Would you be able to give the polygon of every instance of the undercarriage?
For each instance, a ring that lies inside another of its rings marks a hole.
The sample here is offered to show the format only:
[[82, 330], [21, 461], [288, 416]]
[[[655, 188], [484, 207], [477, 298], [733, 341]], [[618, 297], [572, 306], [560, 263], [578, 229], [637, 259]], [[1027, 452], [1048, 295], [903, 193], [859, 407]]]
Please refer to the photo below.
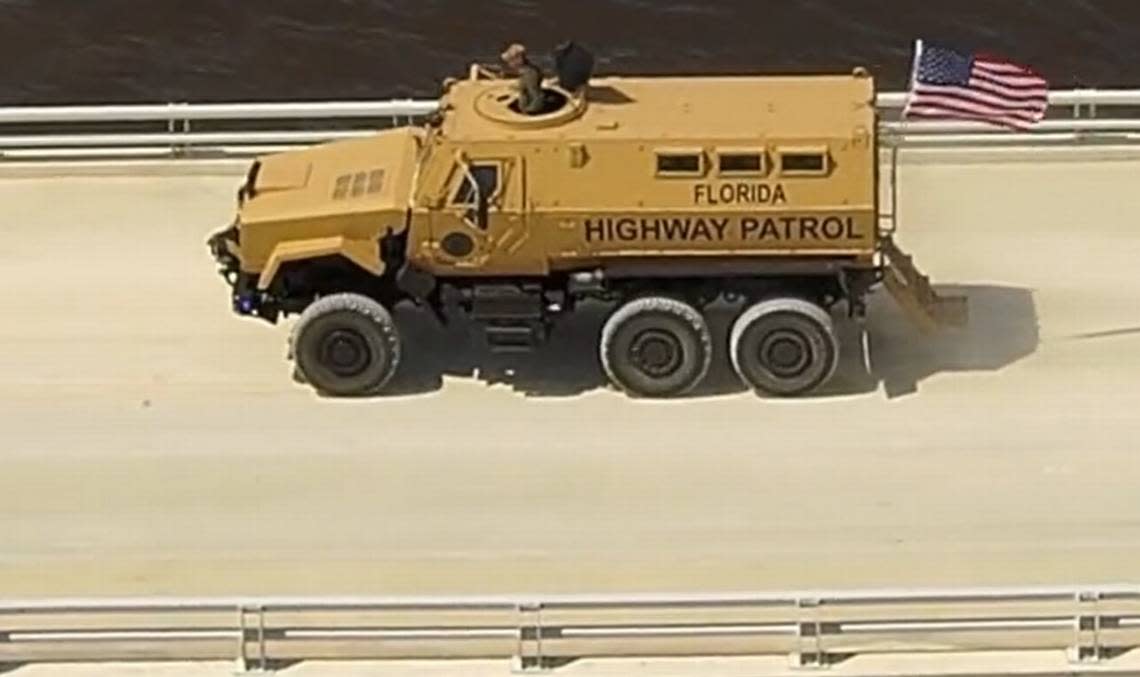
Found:
[[623, 259], [598, 267], [531, 278], [436, 277], [392, 256], [383, 276], [374, 276], [336, 256], [285, 265], [264, 290], [255, 274], [242, 271], [237, 254], [240, 234], [235, 226], [210, 238], [210, 248], [232, 290], [233, 311], [274, 323], [283, 315], [300, 314], [289, 349], [307, 383], [331, 395], [362, 395], [381, 391], [396, 369], [403, 346], [391, 309], [405, 300], [430, 309], [443, 324], [460, 319], [476, 325], [491, 354], [531, 353], [545, 344], [561, 318], [589, 299], [607, 302], [615, 307], [597, 338], [598, 357], [610, 381], [623, 392], [640, 397], [669, 397], [688, 393], [704, 379], [713, 350], [706, 309], [720, 300], [739, 307], [726, 347], [737, 375], [757, 392], [777, 396], [801, 395], [822, 387], [834, 372], [840, 350], [831, 315], [840, 303], [850, 317], [860, 319], [866, 314], [866, 297], [880, 282], [923, 329], [965, 323], [964, 299], [941, 297], [890, 238], [882, 238], [878, 265], [860, 264], [850, 259], [740, 258], [719, 260]]

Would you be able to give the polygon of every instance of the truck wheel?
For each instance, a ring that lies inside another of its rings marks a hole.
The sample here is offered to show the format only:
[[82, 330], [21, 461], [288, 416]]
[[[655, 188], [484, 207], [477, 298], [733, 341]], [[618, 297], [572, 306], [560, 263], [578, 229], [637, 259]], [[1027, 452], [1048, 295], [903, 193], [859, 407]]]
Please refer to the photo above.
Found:
[[309, 305], [302, 314], [292, 333], [290, 351], [296, 362], [296, 366], [305, 380], [321, 393], [336, 396], [351, 396], [375, 393], [385, 386], [395, 372], [400, 358], [400, 336], [389, 312], [378, 302], [359, 294], [343, 293], [321, 298]]
[[838, 363], [839, 348], [831, 318], [824, 309], [813, 303], [797, 298], [786, 297], [759, 302], [745, 310], [734, 323], [730, 335], [730, 354], [732, 363], [739, 376], [754, 389], [778, 396], [792, 396], [806, 393], [822, 385], [832, 377]]
[[630, 301], [617, 310], [607, 321], [602, 330], [600, 345], [600, 357], [606, 373], [613, 384], [628, 394], [649, 397], [663, 397], [679, 395], [691, 390], [706, 376], [711, 363], [712, 343], [709, 329], [702, 315], [689, 304], [666, 297], [646, 297]]

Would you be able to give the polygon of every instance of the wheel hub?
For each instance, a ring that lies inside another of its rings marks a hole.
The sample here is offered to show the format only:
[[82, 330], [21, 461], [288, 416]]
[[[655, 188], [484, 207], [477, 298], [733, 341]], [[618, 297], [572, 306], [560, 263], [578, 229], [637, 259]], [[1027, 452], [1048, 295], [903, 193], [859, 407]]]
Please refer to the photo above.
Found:
[[371, 352], [363, 336], [354, 331], [341, 329], [332, 332], [322, 341], [320, 354], [322, 363], [335, 374], [342, 377], [349, 377], [361, 373], [367, 366], [371, 358]]
[[760, 345], [759, 350], [759, 356], [762, 363], [775, 375], [784, 378], [791, 378], [801, 374], [809, 367], [811, 360], [811, 349], [807, 338], [797, 332], [789, 330], [777, 330], [767, 335]]
[[654, 378], [664, 378], [676, 372], [683, 363], [683, 348], [677, 337], [670, 333], [662, 330], [650, 329], [636, 335], [630, 345], [630, 362], [636, 366], [642, 372]]

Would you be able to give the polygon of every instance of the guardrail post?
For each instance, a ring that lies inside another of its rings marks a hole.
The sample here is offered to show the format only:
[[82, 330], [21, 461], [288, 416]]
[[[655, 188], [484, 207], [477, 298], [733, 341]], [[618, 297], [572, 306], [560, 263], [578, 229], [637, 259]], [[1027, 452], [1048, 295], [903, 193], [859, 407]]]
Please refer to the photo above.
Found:
[[[266, 673], [270, 672], [266, 648], [265, 609], [261, 604], [252, 606], [242, 606], [238, 608], [239, 637], [238, 642], [238, 668], [239, 674], [245, 674]], [[248, 649], [251, 639], [256, 650], [253, 656], [249, 655]], [[250, 615], [254, 616], [251, 623]]]
[[516, 606], [517, 619], [517, 641], [515, 655], [512, 660], [511, 672], [516, 673], [524, 673], [547, 672], [549, 668], [543, 652], [543, 633], [542, 612], [543, 606], [541, 602], [521, 603]]
[[1095, 592], [1078, 592], [1075, 597], [1077, 611], [1074, 621], [1074, 642], [1069, 651], [1069, 661], [1075, 663], [1097, 663], [1106, 657], [1104, 648], [1101, 641], [1101, 632], [1104, 620], [1099, 609], [1100, 594]]
[[178, 115], [179, 111], [186, 109], [189, 104], [176, 102], [168, 102], [167, 107], [169, 112], [167, 119], [167, 132], [173, 137], [169, 148], [171, 157], [176, 158], [182, 157], [185, 153], [185, 144], [179, 142], [174, 136], [178, 134], [188, 134], [190, 131], [190, 123], [189, 118], [183, 115]]
[[790, 657], [792, 668], [817, 670], [828, 667], [829, 663], [823, 640], [825, 627], [819, 616], [819, 609], [823, 602], [816, 598], [801, 598], [796, 600], [797, 613], [796, 642], [796, 650]]

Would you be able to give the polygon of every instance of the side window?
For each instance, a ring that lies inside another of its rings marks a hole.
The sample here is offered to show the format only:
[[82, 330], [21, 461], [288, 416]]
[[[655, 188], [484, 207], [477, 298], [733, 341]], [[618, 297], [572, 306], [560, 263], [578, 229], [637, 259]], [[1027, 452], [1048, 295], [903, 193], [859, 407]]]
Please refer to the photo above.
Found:
[[473, 164], [457, 190], [453, 200], [453, 204], [460, 205], [475, 205], [480, 201], [484, 202], [494, 195], [498, 188], [499, 176], [499, 166], [494, 164]]
[[451, 203], [457, 206], [467, 206], [463, 217], [483, 230], [487, 230], [488, 216], [491, 198], [499, 188], [499, 164], [473, 164], [468, 167]]

